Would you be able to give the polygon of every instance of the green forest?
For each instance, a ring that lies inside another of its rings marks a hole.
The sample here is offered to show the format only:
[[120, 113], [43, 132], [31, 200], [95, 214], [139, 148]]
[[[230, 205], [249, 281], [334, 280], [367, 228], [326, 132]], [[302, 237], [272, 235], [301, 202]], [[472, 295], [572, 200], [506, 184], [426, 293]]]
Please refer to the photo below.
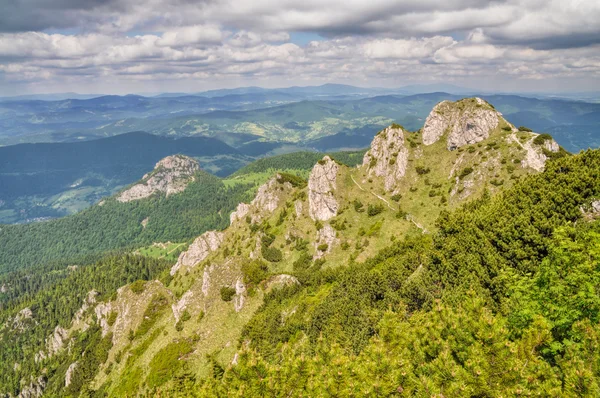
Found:
[[[267, 292], [261, 305], [248, 321], [237, 344], [240, 353], [236, 364], [226, 366], [213, 358], [209, 377], [197, 378], [185, 359], [196, 342], [181, 338], [165, 346], [151, 361], [152, 377], [147, 379], [151, 396], [271, 396], [275, 397], [308, 396], [593, 396], [600, 396], [600, 290], [600, 225], [588, 206], [600, 197], [600, 151], [588, 151], [551, 160], [543, 173], [524, 177], [512, 187], [496, 195], [485, 194], [453, 211], [442, 211], [433, 234], [412, 233], [398, 238], [373, 258], [336, 267], [326, 266], [328, 262], [301, 256], [291, 273], [300, 282]], [[168, 286], [171, 262], [127, 253], [132, 248], [162, 240], [185, 241], [209, 228], [225, 228], [230, 210], [239, 202], [247, 199], [254, 185], [242, 183], [226, 187], [219, 178], [202, 175], [182, 195], [124, 204], [112, 200], [71, 217], [46, 223], [3, 228], [1, 234], [9, 249], [0, 255], [5, 265], [0, 286], [10, 284], [11, 290], [0, 294], [0, 325], [13, 324], [13, 328], [0, 329], [0, 390], [16, 394], [23, 388], [21, 380], [28, 375], [42, 374], [49, 396], [108, 396], [108, 384], [93, 389], [90, 384], [112, 345], [110, 334], [104, 336], [96, 324], [78, 333], [70, 348], [46, 360], [33, 360], [57, 325], [67, 327], [91, 290], [98, 292], [98, 302], [114, 296], [118, 288], [129, 283], [132, 292], [143, 292], [145, 281], [158, 279]], [[166, 301], [157, 296], [146, 311], [146, 322], [129, 339], [143, 339], [157, 313], [167, 310]], [[254, 261], [243, 268], [251, 287], [260, 285], [270, 276], [266, 265]], [[306, 155], [297, 155], [292, 166], [274, 159], [246, 173], [278, 168], [301, 170]], [[29, 333], [15, 333], [15, 317], [24, 306], [33, 312], [34, 318], [21, 320]], [[64, 388], [66, 367], [78, 360], [68, 388]], [[121, 396], [135, 394], [125, 379], [119, 389]], [[222, 300], [230, 301], [236, 289], [221, 288]], [[161, 333], [159, 329], [146, 337], [147, 345]], [[139, 223], [150, 214], [151, 219], [145, 230]], [[283, 174], [286, 179], [301, 181], [297, 176]], [[160, 227], [152, 229], [153, 218]], [[180, 319], [189, 321], [189, 313]]]

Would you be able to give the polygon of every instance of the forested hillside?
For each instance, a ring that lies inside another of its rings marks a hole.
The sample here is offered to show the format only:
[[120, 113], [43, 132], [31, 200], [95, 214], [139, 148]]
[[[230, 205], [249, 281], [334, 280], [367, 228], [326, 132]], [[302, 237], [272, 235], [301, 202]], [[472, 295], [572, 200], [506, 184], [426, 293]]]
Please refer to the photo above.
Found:
[[[550, 137], [512, 124], [480, 97], [437, 104], [419, 131], [412, 132], [395, 123], [378, 133], [367, 151], [329, 154], [298, 153], [258, 160], [223, 180], [197, 171], [192, 160], [181, 156], [166, 160], [129, 190], [72, 217], [45, 223], [2, 227], [0, 238], [9, 250], [0, 253], [5, 274], [0, 274], [0, 391], [9, 394], [45, 394], [49, 396], [171, 396], [175, 397], [276, 396], [600, 396], [600, 292], [600, 150], [590, 150], [571, 156]], [[177, 160], [184, 164], [190, 175], [166, 167]], [[145, 200], [135, 194], [156, 187]], [[190, 180], [175, 193], [170, 185]]]

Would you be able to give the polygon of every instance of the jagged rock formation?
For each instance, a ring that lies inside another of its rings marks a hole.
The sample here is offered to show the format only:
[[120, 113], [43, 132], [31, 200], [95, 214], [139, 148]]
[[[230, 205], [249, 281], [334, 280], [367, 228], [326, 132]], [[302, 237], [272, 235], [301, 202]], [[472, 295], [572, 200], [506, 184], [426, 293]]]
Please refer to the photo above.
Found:
[[523, 144], [518, 139], [515, 134], [511, 134], [509, 139], [518, 144], [521, 148], [525, 150], [525, 157], [521, 162], [521, 166], [524, 168], [530, 168], [540, 172], [544, 170], [546, 162], [548, 158], [544, 152], [545, 151], [555, 153], [559, 152], [560, 148], [557, 142], [552, 139], [545, 140], [542, 146], [535, 144], [534, 140], [539, 135], [535, 134]]
[[259, 187], [258, 191], [255, 198], [251, 203], [252, 206], [260, 212], [267, 212], [269, 213], [273, 211], [277, 208], [279, 202], [279, 198], [276, 193], [276, 187], [278, 183], [280, 177], [279, 175], [271, 179], [266, 183]]
[[501, 114], [493, 108], [485, 101], [479, 98], [462, 99], [456, 102], [444, 101], [436, 105], [427, 118], [422, 131], [423, 140], [423, 144], [430, 145], [438, 141], [442, 136], [447, 135], [447, 146], [450, 150], [479, 142], [489, 137], [490, 133], [498, 127], [501, 118]]
[[373, 175], [384, 178], [384, 186], [386, 191], [394, 191], [400, 181], [405, 175], [408, 162], [408, 150], [405, 146], [404, 133], [401, 127], [393, 125], [376, 135], [371, 144], [370, 150], [365, 153], [363, 160], [363, 167], [367, 167], [369, 176]]
[[29, 385], [23, 388], [17, 398], [37, 398], [42, 396], [46, 385], [46, 380], [44, 376], [40, 376], [36, 379], [32, 379]]
[[102, 330], [102, 337], [106, 336], [110, 329], [108, 318], [112, 311], [112, 305], [109, 301], [109, 303], [100, 303], [94, 308], [94, 312], [97, 318], [99, 323]]
[[258, 188], [257, 194], [250, 204], [242, 203], [238, 204], [236, 210], [230, 214], [230, 224], [233, 224], [249, 215], [251, 216], [251, 222], [256, 223], [260, 222], [265, 216], [270, 216], [273, 211], [278, 207], [280, 200], [281, 188], [285, 191], [292, 189], [292, 185], [288, 182], [282, 182], [282, 177], [278, 174], [269, 180]]
[[[315, 253], [313, 257], [315, 259], [319, 259], [321, 258], [331, 251], [333, 247], [338, 241], [336, 237], [336, 232], [334, 228], [327, 224], [317, 231], [317, 238], [314, 245], [315, 247]], [[322, 245], [326, 245], [326, 249], [322, 250], [318, 248]]]
[[217, 250], [223, 241], [223, 233], [215, 231], [207, 231], [196, 239], [189, 247], [187, 251], [181, 253], [176, 264], [171, 269], [170, 274], [173, 275], [182, 267], [186, 267], [191, 268], [203, 260], [213, 251]]
[[326, 156], [316, 164], [311, 171], [308, 183], [309, 213], [310, 217], [314, 220], [319, 220], [324, 221], [336, 216], [338, 209], [338, 203], [333, 194], [336, 189], [336, 182], [338, 170], [338, 165], [328, 156]]
[[87, 310], [96, 303], [96, 299], [99, 294], [97, 291], [93, 290], [89, 291], [82, 305], [79, 310], [75, 313], [74, 320], [76, 322], [78, 322], [82, 320]]
[[581, 211], [585, 220], [591, 221], [600, 218], [600, 200], [595, 200], [590, 203], [589, 206], [585, 206], [580, 208]]
[[53, 334], [46, 339], [46, 352], [41, 351], [35, 354], [35, 363], [40, 361], [51, 357], [63, 349], [68, 339], [69, 334], [67, 330], [59, 326], [57, 326], [54, 330]]
[[239, 203], [235, 211], [231, 213], [230, 218], [230, 224], [233, 225], [236, 221], [241, 220], [243, 220], [250, 211], [251, 209], [249, 204], [243, 203]]
[[33, 318], [33, 312], [28, 306], [17, 313], [13, 318], [9, 318], [6, 323], [12, 330], [18, 333], [23, 333], [28, 329], [30, 324], [33, 324], [37, 322]]
[[177, 322], [179, 321], [181, 316], [189, 304], [191, 303], [194, 296], [194, 291], [188, 291], [183, 294], [180, 300], [172, 305], [172, 309], [175, 320]]
[[178, 155], [169, 156], [159, 161], [151, 173], [144, 175], [141, 183], [135, 185], [121, 193], [116, 199], [121, 202], [128, 202], [149, 197], [155, 193], [165, 193], [167, 196], [181, 192], [186, 188], [189, 183], [194, 180], [194, 174], [200, 169], [197, 161], [186, 156]]
[[294, 202], [295, 213], [297, 217], [301, 217], [303, 208], [303, 204], [302, 201], [298, 200]]
[[66, 372], [65, 377], [65, 387], [68, 387], [70, 384], [71, 386], [72, 378], [73, 374], [78, 365], [78, 361], [71, 363]]
[[237, 312], [241, 311], [244, 305], [245, 299], [246, 287], [242, 280], [240, 279], [239, 278], [236, 282], [235, 287], [236, 293], [234, 299], [234, 308], [236, 312]]

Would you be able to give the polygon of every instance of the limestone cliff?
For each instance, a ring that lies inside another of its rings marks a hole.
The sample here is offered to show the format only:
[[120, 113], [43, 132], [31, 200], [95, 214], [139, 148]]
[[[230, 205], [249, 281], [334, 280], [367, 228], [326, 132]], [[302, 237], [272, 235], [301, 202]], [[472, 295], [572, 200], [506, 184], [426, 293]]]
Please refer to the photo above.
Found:
[[187, 187], [188, 183], [194, 180], [194, 174], [200, 169], [197, 161], [189, 157], [180, 155], [169, 156], [159, 161], [152, 172], [144, 175], [141, 182], [122, 192], [116, 199], [120, 202], [128, 202], [141, 199], [146, 198], [156, 193], [165, 193], [167, 196], [181, 192]]
[[451, 150], [464, 146], [480, 142], [489, 137], [492, 132], [497, 128], [502, 118], [501, 114], [485, 101], [480, 98], [468, 98], [456, 102], [444, 101], [436, 105], [426, 119], [422, 132], [423, 140], [423, 144], [430, 145], [436, 142], [444, 136], [446, 136], [447, 148]]
[[310, 217], [314, 220], [324, 221], [336, 216], [338, 209], [338, 203], [334, 195], [336, 188], [336, 182], [338, 170], [338, 165], [328, 156], [326, 156], [316, 164], [311, 171], [308, 183], [309, 213]]
[[386, 191], [394, 191], [397, 187], [401, 179], [405, 176], [408, 162], [408, 150], [405, 146], [404, 131], [400, 126], [392, 125], [376, 135], [372, 142], [370, 149], [365, 154], [363, 160], [363, 167], [368, 168], [368, 175], [380, 177], [384, 178], [384, 187]]
[[174, 276], [176, 272], [183, 267], [191, 268], [203, 260], [212, 252], [218, 249], [223, 240], [223, 233], [215, 231], [208, 231], [194, 240], [194, 242], [189, 247], [187, 251], [181, 253], [176, 264], [171, 269], [170, 274]]

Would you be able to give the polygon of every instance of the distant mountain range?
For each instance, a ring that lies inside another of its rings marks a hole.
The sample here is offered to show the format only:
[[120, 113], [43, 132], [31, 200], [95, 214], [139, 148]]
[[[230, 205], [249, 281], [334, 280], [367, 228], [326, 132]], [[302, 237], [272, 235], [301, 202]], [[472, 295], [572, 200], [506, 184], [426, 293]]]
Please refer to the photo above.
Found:
[[[105, 96], [89, 99], [74, 99], [55, 101], [25, 100], [0, 102], [0, 146], [29, 142], [66, 142], [100, 138], [135, 131], [172, 136], [211, 136], [236, 140], [232, 135], [241, 134], [253, 136], [255, 140], [285, 142], [327, 150], [321, 146], [323, 142], [340, 147], [333, 136], [345, 137], [364, 146], [377, 131], [391, 122], [397, 122], [414, 131], [421, 126], [428, 111], [439, 100], [458, 100], [462, 95], [442, 92], [408, 95], [386, 94], [384, 89], [365, 89], [340, 85], [326, 85], [317, 87], [294, 87], [283, 90], [245, 88], [204, 92], [205, 96], [198, 95], [145, 97], [133, 95], [123, 96]], [[493, 102], [514, 124], [526, 124], [534, 130], [552, 133], [562, 145], [570, 151], [599, 146], [600, 104], [562, 99], [544, 99], [507, 95], [480, 95]], [[412, 86], [413, 90], [426, 90], [425, 86]]]

